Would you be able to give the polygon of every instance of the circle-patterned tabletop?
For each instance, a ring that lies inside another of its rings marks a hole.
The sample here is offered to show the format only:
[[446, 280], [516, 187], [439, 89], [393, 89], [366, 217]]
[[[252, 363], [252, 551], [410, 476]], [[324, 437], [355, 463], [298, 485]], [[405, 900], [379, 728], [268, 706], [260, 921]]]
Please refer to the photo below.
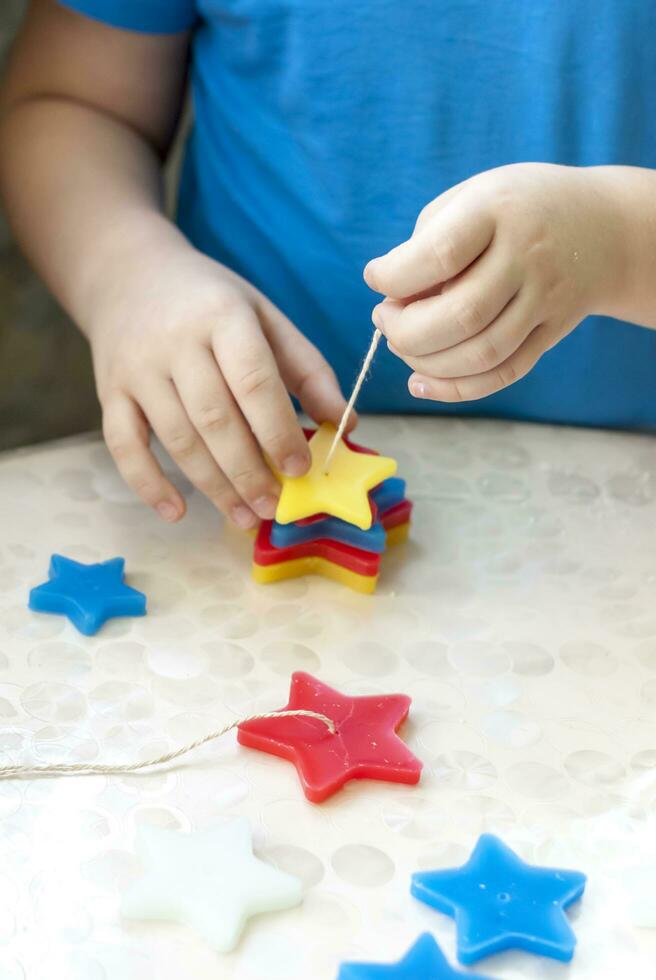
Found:
[[[210, 504], [186, 486], [190, 514], [178, 527], [165, 526], [131, 497], [98, 440], [85, 439], [0, 457], [0, 763], [121, 762], [156, 756], [241, 716], [285, 705], [292, 671], [302, 669], [350, 695], [403, 692], [414, 700], [403, 738], [426, 765], [418, 787], [359, 781], [319, 806], [306, 802], [291, 764], [238, 746], [234, 732], [163, 770], [136, 774], [0, 782], [0, 977], [4, 980], [297, 980], [334, 980], [341, 960], [394, 961], [427, 929], [454, 962], [454, 923], [409, 896], [411, 872], [463, 863], [482, 831], [494, 832], [529, 861], [587, 872], [587, 894], [570, 915], [580, 944], [570, 967], [516, 952], [481, 962], [477, 971], [504, 980], [591, 980], [618, 975], [653, 980], [656, 951], [656, 442], [654, 437], [482, 421], [368, 418], [358, 431], [358, 440], [396, 458], [416, 508], [411, 542], [386, 555], [376, 596], [362, 596], [319, 578], [258, 587], [250, 579], [252, 540], [224, 526]], [[133, 844], [138, 826], [148, 823], [185, 831], [206, 827], [232, 814], [251, 819], [258, 855], [301, 878], [307, 891], [302, 907], [252, 920], [236, 953], [221, 957], [182, 926], [122, 921], [118, 913], [122, 893], [140, 872]], [[81, 637], [66, 620], [27, 611], [28, 589], [44, 580], [53, 551], [87, 563], [124, 555], [128, 583], [148, 594], [148, 617], [112, 621], [94, 638]]]

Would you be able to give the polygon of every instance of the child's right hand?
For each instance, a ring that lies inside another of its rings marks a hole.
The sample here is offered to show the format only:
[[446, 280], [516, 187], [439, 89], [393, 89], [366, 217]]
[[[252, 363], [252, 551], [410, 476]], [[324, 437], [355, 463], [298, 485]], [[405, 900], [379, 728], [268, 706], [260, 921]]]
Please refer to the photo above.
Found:
[[313, 420], [339, 422], [345, 404], [334, 373], [319, 352], [272, 303], [246, 281], [187, 245], [149, 254], [134, 267], [115, 270], [111, 282], [96, 301], [89, 332], [107, 445], [124, 479], [134, 491], [166, 521], [181, 519], [186, 508], [181, 494], [165, 476], [148, 444], [151, 428], [188, 478], [239, 527], [248, 528], [274, 515], [280, 488], [263, 456], [265, 452], [277, 468], [290, 475], [303, 475], [311, 462], [307, 444], [288, 393], [293, 393]]

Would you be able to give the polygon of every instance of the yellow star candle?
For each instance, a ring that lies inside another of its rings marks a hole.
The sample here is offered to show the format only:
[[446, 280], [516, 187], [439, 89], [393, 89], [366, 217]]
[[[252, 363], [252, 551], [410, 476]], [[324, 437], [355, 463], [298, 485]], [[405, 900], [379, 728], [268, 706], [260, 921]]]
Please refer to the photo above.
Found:
[[335, 427], [328, 423], [323, 423], [309, 442], [312, 459], [311, 468], [304, 477], [289, 477], [280, 473], [276, 474], [282, 485], [282, 489], [275, 520], [284, 525], [322, 513], [341, 519], [367, 531], [372, 525], [372, 515], [368, 492], [394, 474], [397, 468], [396, 461], [387, 457], [354, 452], [342, 440], [338, 445], [328, 473], [325, 472], [325, 462], [335, 434]]

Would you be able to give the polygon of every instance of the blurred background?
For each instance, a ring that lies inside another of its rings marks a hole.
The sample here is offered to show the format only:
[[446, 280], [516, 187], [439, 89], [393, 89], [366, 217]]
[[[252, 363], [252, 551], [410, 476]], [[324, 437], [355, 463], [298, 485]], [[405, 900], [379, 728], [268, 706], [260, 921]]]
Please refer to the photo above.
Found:
[[[23, 259], [12, 241], [4, 216], [0, 211], [0, 450], [60, 437], [99, 427], [100, 417], [94, 390], [90, 359], [86, 343]], [[0, 0], [0, 65], [3, 66], [28, 0]]]

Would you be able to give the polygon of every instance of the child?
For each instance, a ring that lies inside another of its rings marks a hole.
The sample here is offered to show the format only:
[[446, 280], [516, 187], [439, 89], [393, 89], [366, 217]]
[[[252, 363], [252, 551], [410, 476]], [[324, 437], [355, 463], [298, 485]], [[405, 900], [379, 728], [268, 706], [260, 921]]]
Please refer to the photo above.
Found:
[[[308, 465], [307, 448], [288, 393], [315, 419], [338, 421], [345, 404], [339, 386], [349, 387], [369, 341], [372, 289], [385, 298], [372, 312], [392, 351], [382, 351], [360, 404], [374, 411], [454, 411], [572, 423], [648, 427], [656, 425], [656, 333], [631, 324], [656, 327], [656, 172], [656, 58], [656, 4], [634, 0], [172, 0], [33, 0], [6, 79], [2, 104], [0, 174], [11, 222], [28, 255], [90, 340], [108, 447], [128, 484], [167, 521], [181, 518], [185, 504], [148, 449], [151, 428], [190, 479], [243, 528], [274, 514], [278, 488], [262, 454], [287, 473], [300, 475]], [[180, 114], [189, 66], [196, 119], [186, 154], [177, 228], [162, 215], [161, 171]]]

